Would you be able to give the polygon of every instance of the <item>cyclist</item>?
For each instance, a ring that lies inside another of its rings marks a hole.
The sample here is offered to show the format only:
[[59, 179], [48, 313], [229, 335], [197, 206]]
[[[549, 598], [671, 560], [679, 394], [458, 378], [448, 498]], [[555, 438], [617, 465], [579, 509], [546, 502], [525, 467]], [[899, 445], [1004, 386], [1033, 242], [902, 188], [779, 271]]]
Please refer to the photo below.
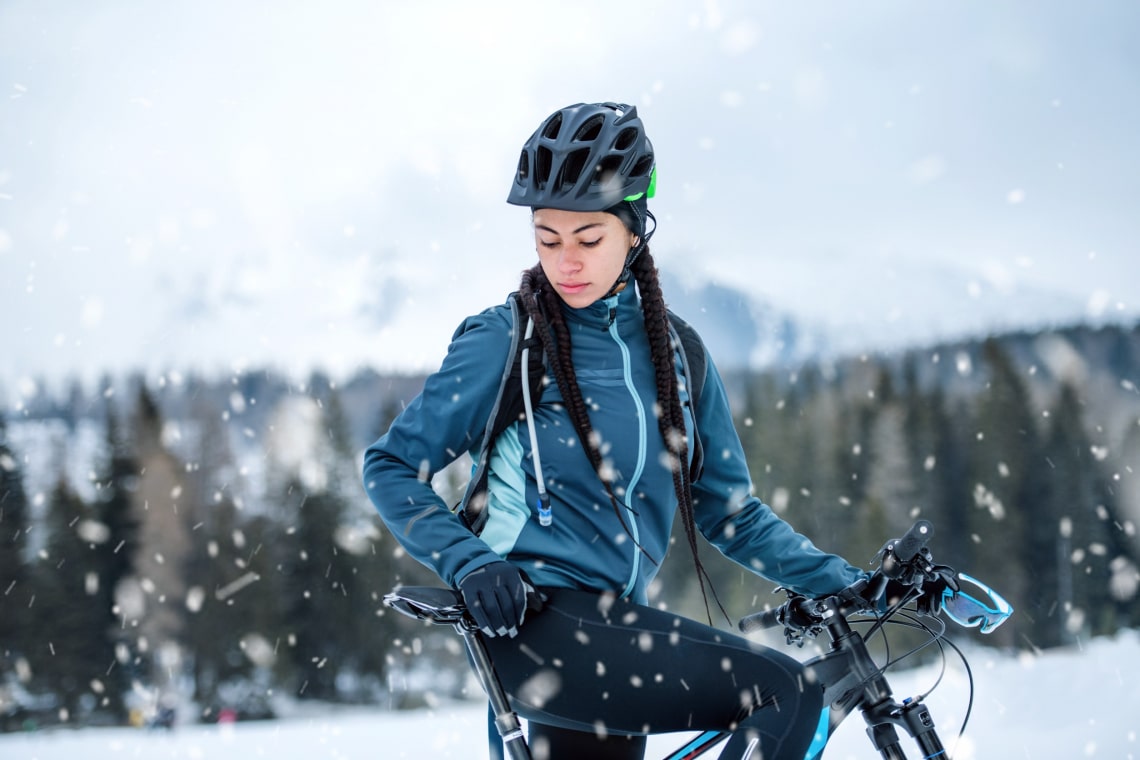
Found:
[[[702, 591], [705, 577], [697, 552], [697, 533], [743, 567], [811, 597], [837, 592], [865, 574], [842, 559], [815, 547], [752, 494], [752, 485], [722, 382], [710, 358], [695, 406], [648, 247], [656, 223], [646, 204], [656, 187], [655, 153], [635, 108], [612, 102], [563, 107], [545, 120], [524, 145], [507, 202], [531, 208], [538, 263], [522, 273], [519, 293], [544, 352], [549, 382], [526, 415], [495, 439], [489, 461], [484, 525], [478, 535], [433, 492], [430, 477], [467, 450], [477, 458], [516, 327], [506, 304], [470, 317], [458, 328], [441, 367], [365, 456], [364, 485], [385, 522], [409, 553], [463, 593], [514, 708], [529, 721], [529, 741], [536, 758], [642, 758], [647, 733], [695, 730], [734, 730], [722, 757], [804, 758], [820, 718], [823, 698], [794, 658], [647, 604], [648, 588], [665, 556], [675, 513], [683, 522]], [[545, 599], [541, 611], [527, 610], [537, 588]], [[691, 470], [699, 444], [707, 454], [699, 471]]]

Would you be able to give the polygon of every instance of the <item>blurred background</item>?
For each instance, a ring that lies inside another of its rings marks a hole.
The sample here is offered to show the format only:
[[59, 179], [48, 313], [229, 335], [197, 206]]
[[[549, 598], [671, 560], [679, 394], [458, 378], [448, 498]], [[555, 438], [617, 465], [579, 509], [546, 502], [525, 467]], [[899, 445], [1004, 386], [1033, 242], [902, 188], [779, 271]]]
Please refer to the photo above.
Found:
[[[548, 113], [571, 102], [613, 100], [638, 106], [658, 155], [655, 251], [671, 306], [700, 329], [729, 384], [758, 494], [821, 545], [861, 563], [920, 514], [938, 526], [940, 556], [1007, 592], [1019, 614], [987, 644], [1033, 652], [1136, 626], [1140, 457], [1140, 282], [1136, 267], [1140, 191], [1140, 55], [1131, 38], [1140, 10], [1133, 2], [818, 2], [501, 3], [423, 2], [67, 3], [8, 0], [0, 6], [0, 708], [5, 726], [154, 720], [171, 704], [193, 719], [272, 716], [276, 697], [412, 706], [426, 693], [462, 689], [463, 662], [454, 648], [386, 615], [378, 599], [398, 581], [430, 582], [384, 531], [359, 487], [358, 459], [442, 358], [452, 330], [466, 315], [503, 300], [535, 257], [527, 212], [504, 203], [521, 144]], [[684, 556], [666, 563], [655, 599], [703, 618]], [[770, 585], [708, 557], [733, 613], [765, 598]], [[451, 502], [465, 480], [464, 458], [434, 481]]]

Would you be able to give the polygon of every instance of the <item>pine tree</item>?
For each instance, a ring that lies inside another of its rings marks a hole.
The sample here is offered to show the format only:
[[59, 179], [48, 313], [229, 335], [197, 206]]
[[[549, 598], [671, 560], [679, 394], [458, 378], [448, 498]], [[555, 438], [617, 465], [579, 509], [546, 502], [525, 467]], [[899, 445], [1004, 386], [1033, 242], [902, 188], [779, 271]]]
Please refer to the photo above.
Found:
[[[1124, 627], [1140, 627], [1140, 560], [1113, 559], [1111, 584], [1114, 598], [1123, 609], [1120, 624]], [[1121, 445], [1120, 460], [1126, 462], [1140, 462], [1140, 419], [1132, 415]], [[1123, 507], [1130, 505], [1134, 509], [1140, 501], [1140, 470], [1124, 470], [1127, 476], [1119, 483], [1117, 492]], [[1127, 550], [1123, 555], [1135, 558], [1138, 550], [1135, 522], [1126, 518], [1119, 521], [1119, 527], [1129, 531]]]
[[883, 540], [892, 536], [902, 535], [914, 521], [913, 511], [916, 506], [916, 488], [914, 483], [913, 440], [908, 434], [910, 419], [905, 401], [896, 395], [889, 370], [881, 367], [875, 393], [874, 418], [868, 432], [866, 455], [869, 462], [866, 485], [868, 498], [879, 504], [887, 524], [888, 535], [881, 536]]
[[964, 404], [957, 404], [952, 408], [939, 386], [927, 396], [925, 406], [931, 438], [929, 459], [923, 465], [929, 502], [928, 516], [936, 527], [937, 537], [938, 561], [958, 569], [968, 571], [974, 545], [970, 533], [971, 515], [974, 509], [974, 495], [969, 476], [969, 454], [973, 441], [973, 432]]
[[1114, 589], [1114, 576], [1122, 562], [1126, 569], [1138, 567], [1136, 553], [1123, 530], [1117, 491], [1103, 465], [1108, 453], [1105, 443], [1090, 436], [1086, 410], [1076, 388], [1066, 382], [1062, 387], [1055, 411], [1051, 416], [1053, 423], [1047, 449], [1052, 477], [1048, 491], [1058, 523], [1055, 539], [1058, 548], [1056, 569], [1038, 576], [1038, 582], [1054, 581], [1059, 591], [1058, 637], [1056, 643], [1070, 643], [1079, 634], [1103, 635], [1113, 633], [1131, 617], [1130, 607], [1136, 603]]
[[291, 652], [299, 683], [296, 693], [300, 698], [331, 700], [337, 697], [336, 675], [345, 651], [339, 640], [344, 630], [347, 593], [346, 580], [350, 572], [337, 551], [335, 535], [342, 516], [342, 504], [324, 491], [312, 493], [298, 477], [289, 482], [283, 504], [296, 521], [282, 546], [286, 553], [283, 565], [287, 604], [286, 610], [288, 630], [294, 642]]
[[810, 441], [802, 448], [802, 458], [797, 467], [800, 471], [797, 480], [802, 483], [807, 497], [805, 507], [793, 517], [796, 528], [810, 537], [820, 548], [838, 553], [845, 552], [849, 542], [848, 527], [852, 518], [853, 503], [850, 498], [849, 475], [844, 452], [850, 445], [843, 437], [840, 407], [844, 404], [835, 383], [826, 379], [817, 368], [809, 368], [802, 373], [805, 390], [804, 410], [805, 434]]
[[97, 566], [95, 571], [100, 579], [95, 599], [115, 623], [105, 633], [122, 652], [129, 652], [130, 672], [121, 668], [112, 672], [107, 680], [107, 688], [115, 694], [115, 704], [122, 706], [131, 687], [131, 677], [145, 671], [138, 657], [138, 645], [130, 640], [134, 630], [127, 622], [128, 612], [124, 607], [120, 595], [124, 590], [125, 582], [135, 574], [136, 561], [142, 546], [135, 510], [134, 499], [139, 480], [139, 466], [115, 414], [113, 404], [107, 404], [105, 411], [105, 441], [102, 461], [97, 466], [94, 484], [96, 491], [91, 509], [93, 517], [106, 531], [107, 540], [94, 547], [92, 560]]
[[112, 587], [107, 591], [112, 594], [120, 581], [133, 575], [137, 556], [140, 549], [139, 525], [131, 502], [139, 480], [139, 465], [112, 409], [108, 407], [105, 422], [105, 458], [96, 474], [95, 483], [97, 495], [96, 506], [99, 516], [109, 533], [109, 549], [105, 557], [105, 570]]
[[33, 607], [34, 627], [38, 640], [29, 654], [35, 687], [58, 696], [62, 719], [68, 721], [87, 721], [93, 713], [104, 712], [121, 722], [125, 716], [123, 676], [131, 664], [116, 647], [114, 634], [118, 622], [108, 600], [105, 562], [99, 555], [112, 538], [99, 515], [77, 495], [65, 478], [60, 478], [51, 493], [45, 525], [47, 534], [45, 556], [36, 565], [38, 597]]
[[354, 654], [356, 615], [353, 605], [358, 577], [351, 550], [357, 545], [349, 538], [351, 522], [349, 517], [350, 493], [360, 493], [359, 482], [339, 398], [326, 379], [317, 377], [310, 387], [310, 401], [319, 411], [312, 424], [316, 425], [315, 449], [307, 453], [304, 471], [289, 473], [281, 502], [292, 523], [281, 545], [286, 622], [292, 643], [291, 654], [298, 684], [296, 693], [302, 698], [332, 700], [342, 698], [337, 682], [338, 674], [353, 672], [360, 666]]
[[204, 706], [207, 718], [215, 717], [217, 709], [227, 704], [229, 687], [254, 680], [258, 664], [271, 665], [262, 659], [267, 647], [259, 647], [249, 637], [258, 631], [249, 625], [255, 620], [265, 618], [254, 609], [262, 600], [263, 575], [251, 569], [252, 552], [258, 547], [251, 546], [238, 505], [242, 497], [238, 490], [237, 468], [220, 411], [198, 399], [192, 411], [199, 432], [198, 455], [188, 468], [186, 508], [194, 525], [183, 571], [187, 580], [185, 636], [184, 645], [191, 658], [195, 701]]
[[865, 386], [856, 373], [844, 377], [840, 395], [845, 401], [839, 409], [838, 444], [833, 453], [837, 460], [837, 470], [845, 475], [843, 502], [850, 505], [850, 517], [845, 524], [844, 542], [834, 550], [857, 564], [861, 559], [873, 557], [888, 536], [889, 526], [882, 503], [871, 496], [869, 489], [871, 468], [870, 445], [876, 417], [876, 405], [867, 398]]
[[993, 338], [982, 346], [982, 354], [988, 373], [988, 385], [978, 399], [977, 430], [971, 461], [971, 478], [975, 491], [975, 509], [970, 512], [970, 534], [976, 546], [970, 562], [971, 573], [989, 581], [1022, 610], [1019, 615], [995, 634], [1007, 643], [1017, 638], [1035, 643], [1046, 636], [1048, 610], [1057, 600], [1035, 596], [1033, 577], [1042, 563], [1055, 563], [1054, 533], [1055, 523], [1040, 511], [1045, 498], [1039, 472], [1046, 467], [1037, 420], [1032, 411], [1029, 389], [1008, 352]]
[[119, 568], [118, 590], [142, 602], [131, 624], [137, 623], [138, 646], [145, 646], [156, 666], [150, 672], [150, 685], [161, 699], [167, 690], [174, 688], [173, 679], [181, 665], [187, 611], [185, 606], [188, 584], [182, 568], [190, 548], [191, 515], [186, 507], [186, 467], [166, 446], [166, 436], [169, 429], [156, 400], [144, 380], [138, 377], [131, 419], [131, 429], [136, 470], [133, 477], [123, 479], [121, 497], [114, 500], [113, 518], [127, 536], [135, 536], [145, 551], [133, 553], [131, 572], [124, 566]]
[[30, 569], [27, 542], [30, 517], [28, 501], [24, 486], [23, 473], [17, 455], [8, 444], [6, 420], [0, 414], [0, 688], [11, 679], [20, 679], [21, 665], [27, 649], [32, 643], [28, 638], [31, 629], [29, 606], [35, 596], [30, 582]]
[[387, 531], [369, 503], [362, 485], [359, 458], [351, 440], [350, 429], [340, 393], [331, 387], [321, 397], [323, 427], [326, 434], [326, 469], [329, 474], [329, 490], [345, 504], [342, 519], [335, 537], [336, 551], [346, 569], [343, 582], [346, 600], [345, 655], [342, 665], [353, 674], [358, 682], [370, 684], [373, 691], [378, 691], [386, 682], [387, 662], [386, 653], [375, 641], [389, 641], [396, 637], [398, 629], [395, 616], [389, 614], [382, 602], [383, 596], [402, 580], [395, 556], [399, 545]]

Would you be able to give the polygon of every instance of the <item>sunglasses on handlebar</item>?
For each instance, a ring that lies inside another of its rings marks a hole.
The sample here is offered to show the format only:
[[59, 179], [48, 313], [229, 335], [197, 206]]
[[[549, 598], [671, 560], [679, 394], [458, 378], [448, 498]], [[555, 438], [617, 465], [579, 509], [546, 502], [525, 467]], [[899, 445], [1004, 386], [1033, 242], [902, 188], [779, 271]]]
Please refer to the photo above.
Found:
[[963, 627], [980, 627], [980, 632], [984, 634], [991, 633], [1012, 615], [1013, 607], [995, 591], [980, 581], [964, 573], [957, 573], [960, 588], [957, 592], [947, 588], [943, 591], [942, 610], [953, 620]]

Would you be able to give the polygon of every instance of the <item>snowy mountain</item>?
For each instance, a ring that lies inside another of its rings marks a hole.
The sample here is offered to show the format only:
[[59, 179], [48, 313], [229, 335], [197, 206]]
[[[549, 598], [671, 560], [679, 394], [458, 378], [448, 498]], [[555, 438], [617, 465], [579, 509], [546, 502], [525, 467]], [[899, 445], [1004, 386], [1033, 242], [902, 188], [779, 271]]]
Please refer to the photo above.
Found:
[[[11, 315], [18, 329], [6, 338], [9, 360], [0, 369], [0, 386], [15, 406], [41, 382], [56, 384], [73, 375], [90, 381], [104, 372], [193, 373], [219, 376], [259, 368], [276, 369], [300, 378], [317, 369], [344, 377], [366, 367], [388, 372], [429, 372], [442, 358], [453, 330], [464, 317], [503, 300], [516, 283], [510, 271], [439, 282], [432, 270], [392, 255], [365, 263], [280, 273], [281, 288], [259, 288], [248, 285], [248, 272], [237, 262], [210, 281], [160, 281], [115, 301], [89, 306], [91, 325], [67, 335], [53, 321], [58, 315], [21, 311]], [[1128, 320], [1134, 314], [1094, 306], [1024, 280], [986, 280], [958, 267], [865, 261], [835, 256], [826, 260], [781, 262], [778, 290], [762, 265], [736, 274], [704, 271], [695, 275], [684, 263], [666, 257], [661, 280], [669, 307], [700, 330], [717, 364], [724, 369], [794, 366], [814, 357], [901, 350], [951, 339], [977, 337], [1011, 329], [1028, 329], [1087, 321]]]
[[898, 262], [878, 266], [837, 256], [821, 262], [801, 262], [793, 266], [800, 271], [782, 279], [795, 285], [776, 293], [764, 287], [761, 276], [690, 283], [672, 270], [662, 271], [662, 283], [670, 308], [698, 328], [719, 366], [732, 369], [792, 366], [814, 358], [834, 358], [866, 352], [896, 352], [952, 340], [978, 338], [1012, 330], [1034, 330], [1062, 325], [1118, 319], [1125, 322], [1136, 315], [1122, 311], [1111, 314], [1090, 307], [1073, 297], [1025, 282], [985, 280], [959, 268], [934, 265], [920, 267]]

